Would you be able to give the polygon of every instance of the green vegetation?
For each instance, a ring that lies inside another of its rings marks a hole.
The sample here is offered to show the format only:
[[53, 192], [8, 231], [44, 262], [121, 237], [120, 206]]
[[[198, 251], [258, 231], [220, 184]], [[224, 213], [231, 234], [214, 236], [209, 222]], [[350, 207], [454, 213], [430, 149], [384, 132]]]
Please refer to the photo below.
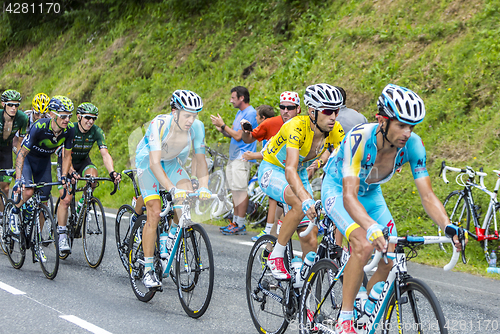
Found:
[[[490, 172], [499, 166], [500, 124], [499, 103], [500, 55], [499, 31], [500, 1], [420, 0], [395, 0], [390, 2], [375, 0], [331, 1], [265, 0], [180, 0], [122, 2], [118, 0], [61, 1], [64, 14], [31, 17], [4, 13], [0, 18], [0, 89], [15, 88], [25, 96], [22, 106], [28, 108], [31, 97], [38, 92], [67, 95], [77, 104], [91, 100], [101, 111], [98, 123], [105, 131], [117, 170], [129, 167], [129, 135], [159, 113], [168, 113], [168, 101], [173, 90], [179, 88], [195, 90], [203, 98], [206, 106], [199, 118], [206, 124], [207, 143], [228, 142], [211, 125], [208, 115], [220, 113], [229, 124], [237, 112], [229, 104], [229, 90], [236, 85], [248, 86], [253, 106], [263, 104], [278, 105], [278, 94], [284, 90], [296, 90], [302, 95], [307, 84], [326, 82], [344, 87], [348, 93], [348, 105], [364, 113], [370, 121], [376, 112], [376, 100], [382, 88], [390, 82], [405, 86], [419, 93], [426, 103], [427, 118], [416, 130], [426, 144], [429, 170], [436, 193], [442, 200], [456, 185], [446, 185], [437, 177], [442, 159], [458, 167], [468, 165]], [[435, 229], [424, 212], [410, 174], [407, 167], [383, 188], [400, 233], [435, 233]], [[485, 274], [485, 262], [476, 241], [469, 248], [470, 265], [458, 269]], [[130, 182], [125, 181], [119, 195], [104, 200], [106, 205], [117, 206], [128, 201], [132, 194]], [[426, 248], [418, 259], [440, 266], [446, 261], [437, 250], [430, 251]], [[104, 173], [98, 150], [94, 150], [93, 159]], [[492, 187], [495, 181], [493, 176], [488, 176], [487, 185]]]

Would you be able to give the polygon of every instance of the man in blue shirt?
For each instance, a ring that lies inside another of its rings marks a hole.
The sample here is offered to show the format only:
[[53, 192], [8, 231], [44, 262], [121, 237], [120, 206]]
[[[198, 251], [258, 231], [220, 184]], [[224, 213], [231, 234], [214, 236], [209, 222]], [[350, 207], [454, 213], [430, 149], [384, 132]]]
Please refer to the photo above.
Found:
[[226, 174], [232, 195], [234, 207], [233, 222], [220, 231], [224, 234], [246, 234], [246, 220], [245, 216], [249, 200], [247, 193], [247, 188], [250, 175], [251, 164], [256, 160], [246, 161], [241, 157], [246, 151], [256, 152], [256, 142], [246, 144], [242, 139], [243, 131], [241, 127], [240, 121], [244, 119], [248, 121], [255, 129], [258, 125], [256, 119], [256, 110], [249, 104], [250, 100], [249, 91], [244, 86], [237, 86], [231, 89], [231, 102], [235, 108], [239, 109], [233, 122], [233, 126], [228, 128], [220, 115], [211, 115], [212, 122], [223, 135], [231, 138], [229, 153], [229, 162], [226, 169]]

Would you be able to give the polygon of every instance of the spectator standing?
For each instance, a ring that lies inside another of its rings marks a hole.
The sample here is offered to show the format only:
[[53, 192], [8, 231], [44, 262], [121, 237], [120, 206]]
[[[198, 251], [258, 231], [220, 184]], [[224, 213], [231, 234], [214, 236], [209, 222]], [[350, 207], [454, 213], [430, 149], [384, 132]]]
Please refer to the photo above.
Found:
[[231, 138], [229, 153], [229, 162], [226, 169], [226, 174], [228, 182], [232, 195], [234, 207], [233, 221], [227, 226], [220, 231], [224, 234], [246, 234], [246, 219], [245, 217], [249, 200], [247, 192], [247, 188], [250, 174], [251, 163], [256, 160], [247, 161], [242, 158], [243, 153], [248, 151], [252, 152], [256, 152], [256, 142], [246, 144], [242, 139], [243, 132], [240, 122], [244, 119], [250, 122], [253, 128], [257, 127], [256, 111], [250, 104], [250, 98], [249, 91], [244, 86], [237, 86], [231, 89], [231, 97], [230, 101], [235, 108], [239, 109], [231, 127], [226, 126], [225, 122], [219, 114], [210, 116], [213, 124], [224, 136]]
[[355, 125], [362, 123], [367, 123], [367, 120], [365, 116], [357, 111], [346, 107], [346, 94], [345, 90], [341, 87], [335, 86], [341, 93], [344, 101], [344, 105], [340, 109], [339, 113], [336, 119], [342, 126], [346, 135]]

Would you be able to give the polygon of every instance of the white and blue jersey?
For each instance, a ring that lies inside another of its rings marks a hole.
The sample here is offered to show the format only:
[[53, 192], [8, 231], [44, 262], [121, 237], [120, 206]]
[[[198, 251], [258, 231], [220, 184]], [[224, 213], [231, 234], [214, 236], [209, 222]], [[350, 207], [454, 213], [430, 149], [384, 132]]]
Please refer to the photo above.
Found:
[[[385, 177], [370, 173], [377, 173], [377, 169], [373, 168], [377, 155], [377, 135], [378, 123], [370, 123], [357, 125], [347, 134], [339, 147], [330, 157], [324, 169], [325, 175], [322, 186], [322, 202], [326, 212], [348, 239], [351, 231], [360, 226], [351, 219], [343, 205], [342, 187], [344, 177], [352, 176], [359, 177], [360, 181], [358, 194], [358, 198], [365, 208], [370, 217], [382, 225], [389, 227], [391, 235], [397, 235], [393, 220], [383, 197], [380, 185], [390, 180], [396, 170], [409, 161], [414, 179], [428, 176], [426, 165], [426, 152], [421, 138], [417, 134], [412, 133], [405, 146], [397, 150], [391, 173]], [[367, 183], [366, 179], [379, 179], [383, 177], [379, 182]]]

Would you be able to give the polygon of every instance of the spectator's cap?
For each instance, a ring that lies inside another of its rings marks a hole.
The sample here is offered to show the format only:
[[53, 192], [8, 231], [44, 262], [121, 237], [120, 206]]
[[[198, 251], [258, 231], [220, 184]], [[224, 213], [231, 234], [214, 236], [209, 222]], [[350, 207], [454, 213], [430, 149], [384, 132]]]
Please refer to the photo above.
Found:
[[299, 106], [300, 106], [300, 100], [299, 96], [296, 92], [286, 91], [280, 95], [280, 103], [285, 102], [291, 102]]

